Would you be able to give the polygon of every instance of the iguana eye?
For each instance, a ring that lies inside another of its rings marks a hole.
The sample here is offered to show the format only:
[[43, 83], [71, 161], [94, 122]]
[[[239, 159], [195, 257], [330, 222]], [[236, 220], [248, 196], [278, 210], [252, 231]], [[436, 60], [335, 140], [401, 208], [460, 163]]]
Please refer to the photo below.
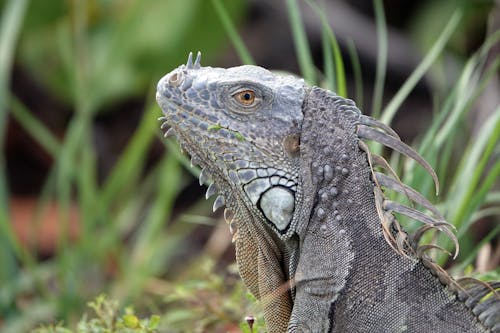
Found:
[[244, 90], [233, 95], [236, 100], [241, 104], [245, 106], [249, 106], [253, 105], [256, 99], [256, 95], [254, 91], [252, 90]]

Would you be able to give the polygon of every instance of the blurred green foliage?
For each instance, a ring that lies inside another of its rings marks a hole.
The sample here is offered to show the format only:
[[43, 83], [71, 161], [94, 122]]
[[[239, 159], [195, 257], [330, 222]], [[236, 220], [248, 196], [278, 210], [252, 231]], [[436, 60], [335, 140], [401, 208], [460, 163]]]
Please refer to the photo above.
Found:
[[[226, 38], [220, 20], [209, 1], [199, 0], [179, 1], [175, 0], [153, 1], [126, 0], [121, 1], [92, 0], [88, 1], [31, 1], [27, 12], [19, 45], [18, 61], [24, 66], [54, 94], [69, 103], [76, 100], [82, 89], [90, 109], [96, 111], [106, 104], [121, 98], [142, 95], [152, 83], [157, 81], [162, 73], [184, 62], [190, 51], [202, 50], [205, 58], [210, 59], [212, 54], [220, 52]], [[243, 1], [224, 1], [224, 8], [236, 20], [242, 15], [245, 6]], [[78, 86], [76, 75], [83, 75], [84, 87]]]
[[33, 330], [32, 333], [70, 333], [74, 332], [83, 333], [93, 333], [97, 332], [116, 333], [153, 333], [158, 332], [158, 328], [160, 321], [160, 316], [153, 315], [145, 319], [139, 319], [134, 313], [133, 308], [125, 308], [122, 315], [120, 314], [119, 303], [115, 301], [107, 299], [105, 295], [100, 295], [95, 300], [88, 303], [88, 307], [94, 311], [93, 316], [89, 318], [86, 315], [78, 322], [76, 330], [66, 328], [61, 324], [54, 324], [40, 327]]

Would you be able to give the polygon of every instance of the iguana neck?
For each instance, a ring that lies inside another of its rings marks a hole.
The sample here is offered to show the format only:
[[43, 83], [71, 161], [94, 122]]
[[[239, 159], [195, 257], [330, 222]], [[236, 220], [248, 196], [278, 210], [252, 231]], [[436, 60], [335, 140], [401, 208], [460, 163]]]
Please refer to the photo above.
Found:
[[[359, 110], [350, 111], [348, 105], [339, 105], [335, 109], [335, 94], [326, 94], [324, 90], [313, 88], [306, 99], [301, 141], [302, 171], [302, 187], [306, 192], [303, 196], [313, 198], [311, 213], [306, 232], [297, 230], [300, 237], [299, 262], [294, 276], [296, 287], [296, 294], [290, 329], [291, 332], [297, 329], [327, 331], [330, 322], [329, 317], [336, 300], [346, 288], [348, 281], [356, 278], [353, 263], [359, 257], [368, 258], [374, 246], [380, 248], [382, 258], [385, 254], [387, 245], [384, 241], [373, 202], [373, 186], [366, 156], [357, 146], [358, 139], [355, 133], [355, 121], [349, 121], [350, 116], [354, 120], [359, 114]], [[300, 318], [306, 318], [313, 313], [323, 315], [324, 319], [315, 321], [319, 326], [305, 327]]]

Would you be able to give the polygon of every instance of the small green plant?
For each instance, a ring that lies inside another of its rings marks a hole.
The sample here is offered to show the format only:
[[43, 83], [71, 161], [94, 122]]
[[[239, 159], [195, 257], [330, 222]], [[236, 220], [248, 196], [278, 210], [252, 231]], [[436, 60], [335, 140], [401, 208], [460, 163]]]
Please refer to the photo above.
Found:
[[94, 311], [91, 316], [84, 315], [77, 325], [75, 330], [66, 328], [61, 324], [57, 324], [42, 326], [33, 330], [32, 333], [94, 333], [98, 332], [107, 333], [153, 333], [158, 332], [158, 328], [160, 323], [160, 317], [154, 314], [148, 318], [140, 319], [135, 315], [133, 308], [128, 307], [123, 310], [120, 310], [118, 301], [109, 299], [104, 295], [100, 295], [95, 300], [88, 303], [88, 307]]

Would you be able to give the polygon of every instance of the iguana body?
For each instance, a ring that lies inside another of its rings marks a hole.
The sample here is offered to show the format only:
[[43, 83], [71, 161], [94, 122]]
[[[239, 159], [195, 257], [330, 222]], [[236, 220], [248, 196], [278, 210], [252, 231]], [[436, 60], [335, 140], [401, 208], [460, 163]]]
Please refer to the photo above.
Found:
[[[425, 256], [425, 248], [416, 246], [422, 233], [432, 227], [453, 236], [441, 215], [420, 194], [400, 183], [395, 175], [388, 176], [375, 171], [374, 166], [380, 166], [391, 175], [391, 170], [381, 157], [370, 154], [361, 139], [374, 140], [403, 153], [416, 160], [435, 176], [431, 168], [389, 128], [369, 117], [362, 115], [352, 102], [320, 88], [306, 86], [301, 78], [279, 76], [257, 66], [244, 66], [226, 69], [201, 67], [199, 55], [194, 64], [190, 55], [188, 62], [165, 76], [158, 84], [157, 99], [165, 114], [166, 121], [184, 149], [192, 156], [193, 163], [202, 167], [201, 181], [213, 180], [206, 194], [220, 193], [214, 204], [214, 209], [226, 204], [225, 217], [230, 221], [234, 236], [238, 266], [245, 284], [263, 305], [268, 332], [500, 332], [500, 302], [495, 296], [483, 297], [500, 285], [458, 284]], [[426, 223], [423, 229], [411, 238], [406, 235], [392, 215], [392, 210]], [[426, 215], [414, 209], [385, 199], [381, 187], [401, 192], [431, 212]]]

